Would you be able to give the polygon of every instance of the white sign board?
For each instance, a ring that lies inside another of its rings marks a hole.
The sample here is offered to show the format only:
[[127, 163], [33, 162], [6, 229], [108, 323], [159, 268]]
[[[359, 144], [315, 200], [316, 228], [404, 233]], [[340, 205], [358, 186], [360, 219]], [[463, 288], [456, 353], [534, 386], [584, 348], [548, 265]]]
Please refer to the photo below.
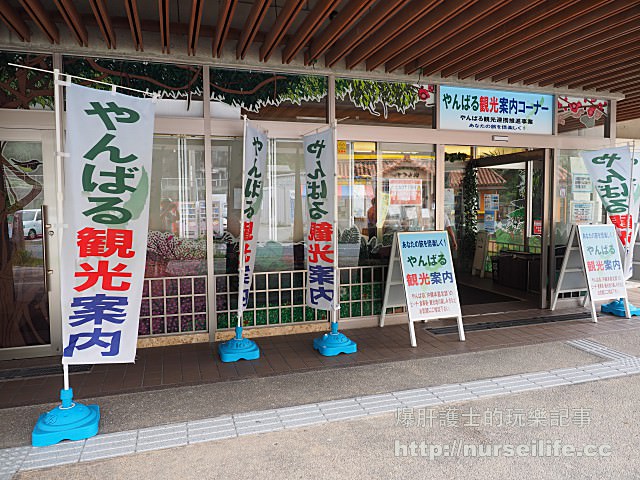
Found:
[[616, 231], [613, 225], [579, 225], [578, 228], [580, 245], [588, 283], [590, 295], [593, 301], [617, 299], [627, 296]]
[[[443, 231], [433, 231], [429, 232], [399, 232], [394, 236], [383, 305], [383, 313], [380, 320], [380, 326], [384, 325], [385, 308], [402, 305], [406, 306], [408, 311], [411, 346], [417, 346], [413, 322], [439, 318], [457, 318], [460, 341], [465, 341], [464, 332], [455, 276], [447, 233]], [[402, 289], [404, 294], [404, 301], [400, 303]]]
[[592, 321], [597, 322], [595, 301], [624, 299], [626, 317], [630, 317], [622, 263], [620, 257], [617, 234], [614, 225], [573, 225], [571, 231], [551, 307], [551, 311], [555, 309], [560, 294], [571, 293], [579, 293], [584, 294], [583, 305], [590, 299]]

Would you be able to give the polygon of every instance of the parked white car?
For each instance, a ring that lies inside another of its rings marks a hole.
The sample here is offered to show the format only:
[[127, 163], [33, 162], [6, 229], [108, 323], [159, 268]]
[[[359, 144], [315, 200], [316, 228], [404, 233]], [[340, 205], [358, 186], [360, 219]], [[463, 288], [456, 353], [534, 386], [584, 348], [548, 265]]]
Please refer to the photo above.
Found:
[[42, 236], [42, 226], [41, 209], [28, 209], [17, 212], [22, 216], [23, 229], [25, 238], [34, 239]]

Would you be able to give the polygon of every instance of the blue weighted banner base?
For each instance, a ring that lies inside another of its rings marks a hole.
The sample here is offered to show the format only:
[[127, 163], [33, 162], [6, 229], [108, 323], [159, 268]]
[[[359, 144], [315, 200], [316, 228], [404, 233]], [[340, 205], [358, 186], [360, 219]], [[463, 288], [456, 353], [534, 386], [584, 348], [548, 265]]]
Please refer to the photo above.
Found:
[[219, 355], [222, 362], [233, 362], [244, 359], [245, 360], [254, 360], [260, 358], [260, 352], [257, 345], [254, 341], [242, 337], [242, 327], [236, 327], [236, 336], [232, 339], [220, 344], [218, 348]]
[[331, 332], [314, 339], [313, 344], [314, 349], [324, 356], [335, 356], [341, 353], [348, 354], [357, 353], [357, 344], [343, 334], [338, 332], [338, 326], [337, 322], [331, 322]]
[[63, 404], [40, 416], [32, 433], [32, 445], [36, 447], [42, 447], [56, 444], [64, 440], [76, 441], [90, 438], [98, 433], [100, 416], [99, 405], [85, 405], [73, 402], [73, 392], [71, 388], [61, 390], [60, 398]]
[[[620, 300], [613, 301], [607, 304], [603, 304], [601, 307], [601, 311], [604, 313], [609, 313], [617, 316], [624, 317], [626, 316], [623, 299], [618, 299]], [[629, 308], [631, 316], [640, 316], [640, 308], [636, 307], [629, 303]]]

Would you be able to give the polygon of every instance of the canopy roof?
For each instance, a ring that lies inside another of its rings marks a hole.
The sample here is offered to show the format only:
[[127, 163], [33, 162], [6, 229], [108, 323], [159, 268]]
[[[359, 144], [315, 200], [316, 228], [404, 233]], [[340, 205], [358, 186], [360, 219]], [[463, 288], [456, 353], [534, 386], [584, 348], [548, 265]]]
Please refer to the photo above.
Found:
[[169, 57], [204, 56], [246, 66], [266, 64], [271, 70], [286, 64], [345, 72], [388, 74], [421, 77], [424, 82], [499, 82], [498, 88], [529, 86], [546, 89], [557, 88], [591, 97], [617, 95], [626, 96], [618, 105], [617, 118], [623, 120], [640, 117], [640, 4], [635, 0], [566, 0], [562, 1], [526, 0], [224, 0], [214, 1], [126, 0], [120, 3], [101, 0], [0, 0], [0, 48], [41, 49], [49, 44], [74, 47], [73, 52], [106, 53], [116, 56], [121, 52], [152, 52]]

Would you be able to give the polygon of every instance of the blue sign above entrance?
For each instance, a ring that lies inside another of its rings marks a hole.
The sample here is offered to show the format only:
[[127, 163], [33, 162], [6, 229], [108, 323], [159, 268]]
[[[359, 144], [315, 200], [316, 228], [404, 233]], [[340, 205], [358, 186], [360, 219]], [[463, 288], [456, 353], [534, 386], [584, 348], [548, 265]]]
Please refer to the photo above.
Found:
[[439, 106], [440, 124], [440, 129], [485, 131], [503, 133], [552, 134], [553, 120], [553, 96], [544, 94], [528, 93], [440, 86]]

